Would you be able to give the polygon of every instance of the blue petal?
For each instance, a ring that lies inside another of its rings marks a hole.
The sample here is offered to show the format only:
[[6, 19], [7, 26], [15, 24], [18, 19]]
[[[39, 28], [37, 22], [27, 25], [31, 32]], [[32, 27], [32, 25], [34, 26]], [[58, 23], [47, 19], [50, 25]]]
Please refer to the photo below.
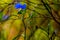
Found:
[[17, 3], [15, 6], [16, 9], [22, 8], [22, 4], [21, 3]]
[[22, 10], [26, 9], [26, 5], [25, 3], [22, 7]]
[[3, 16], [2, 20], [5, 20], [10, 16], [6, 15], [4, 16]]

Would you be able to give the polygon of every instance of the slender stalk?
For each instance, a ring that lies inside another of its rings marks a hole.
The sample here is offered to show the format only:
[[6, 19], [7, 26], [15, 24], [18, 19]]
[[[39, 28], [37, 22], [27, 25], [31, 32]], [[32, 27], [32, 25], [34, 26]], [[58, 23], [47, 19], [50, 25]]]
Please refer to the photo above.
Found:
[[51, 7], [47, 4], [45, 4], [43, 0], [41, 0], [41, 1], [45, 7], [46, 9], [50, 14], [54, 20], [54, 21], [60, 25], [60, 22], [57, 21], [53, 15], [51, 11]]

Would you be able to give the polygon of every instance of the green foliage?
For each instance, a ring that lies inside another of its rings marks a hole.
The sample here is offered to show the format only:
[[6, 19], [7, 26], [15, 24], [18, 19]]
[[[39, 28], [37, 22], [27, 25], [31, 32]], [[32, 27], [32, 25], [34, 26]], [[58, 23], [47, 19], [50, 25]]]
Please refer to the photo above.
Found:
[[4, 13], [0, 12], [0, 21], [2, 21], [3, 14]]

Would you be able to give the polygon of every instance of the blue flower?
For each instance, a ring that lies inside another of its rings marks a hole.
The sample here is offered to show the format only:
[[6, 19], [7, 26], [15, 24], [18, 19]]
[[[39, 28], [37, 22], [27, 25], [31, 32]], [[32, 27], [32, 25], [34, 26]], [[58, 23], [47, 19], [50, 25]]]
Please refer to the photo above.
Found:
[[18, 3], [16, 5], [15, 3], [15, 8], [18, 9], [22, 8], [21, 9], [23, 10], [26, 9], [26, 4], [22, 5], [24, 4]]

